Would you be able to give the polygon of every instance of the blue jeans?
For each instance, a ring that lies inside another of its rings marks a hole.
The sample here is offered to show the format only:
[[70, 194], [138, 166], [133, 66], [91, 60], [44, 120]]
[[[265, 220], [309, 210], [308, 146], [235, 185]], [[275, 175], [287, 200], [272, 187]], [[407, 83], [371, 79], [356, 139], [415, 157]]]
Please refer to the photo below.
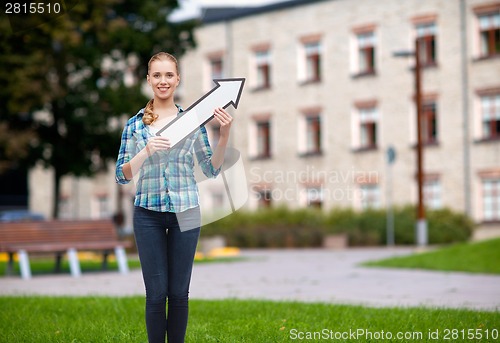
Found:
[[[200, 224], [188, 230], [180, 230], [179, 221], [176, 213], [151, 211], [140, 207], [134, 207], [134, 232], [139, 255], [146, 292], [146, 325], [149, 343], [165, 343], [165, 335], [170, 343], [184, 342], [188, 318], [188, 294], [195, 252], [200, 232]], [[199, 207], [181, 213], [189, 218], [199, 218]], [[166, 310], [167, 304], [168, 297], [168, 316]]]

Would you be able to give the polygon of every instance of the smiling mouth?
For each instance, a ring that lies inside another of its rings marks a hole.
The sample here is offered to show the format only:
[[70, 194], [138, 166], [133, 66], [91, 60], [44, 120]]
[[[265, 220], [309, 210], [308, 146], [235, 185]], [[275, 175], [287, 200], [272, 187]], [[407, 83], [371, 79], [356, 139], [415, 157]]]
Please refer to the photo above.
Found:
[[166, 91], [170, 88], [164, 87], [159, 87], [157, 88], [161, 91]]

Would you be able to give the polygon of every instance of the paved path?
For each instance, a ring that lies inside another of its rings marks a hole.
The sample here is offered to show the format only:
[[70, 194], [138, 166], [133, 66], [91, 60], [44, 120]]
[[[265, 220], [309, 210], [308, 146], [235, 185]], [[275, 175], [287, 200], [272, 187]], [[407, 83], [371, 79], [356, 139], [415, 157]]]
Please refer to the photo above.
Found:
[[[411, 253], [411, 248], [379, 249], [370, 249], [326, 250], [245, 250], [241, 254], [248, 258], [243, 261], [227, 263], [195, 264], [190, 295], [194, 299], [217, 299], [228, 298], [315, 301], [334, 303], [359, 304], [374, 306], [422, 306], [477, 309], [500, 311], [500, 276], [480, 275], [412, 270], [368, 268], [358, 266], [359, 262]], [[82, 277], [75, 279], [68, 275], [35, 276], [30, 280], [22, 280], [18, 277], [0, 277], [0, 295], [14, 294], [65, 295], [144, 295], [144, 289], [140, 270], [135, 270], [126, 275], [121, 275], [117, 272], [95, 273], [84, 273]]]

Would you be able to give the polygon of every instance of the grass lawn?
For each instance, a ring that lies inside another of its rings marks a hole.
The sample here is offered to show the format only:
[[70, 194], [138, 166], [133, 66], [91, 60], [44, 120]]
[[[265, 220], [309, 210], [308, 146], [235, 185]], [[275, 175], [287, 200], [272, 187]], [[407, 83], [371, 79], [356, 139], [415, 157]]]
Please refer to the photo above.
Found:
[[[54, 274], [55, 263], [54, 258], [40, 257], [30, 257], [30, 267], [33, 275]], [[97, 254], [89, 254], [83, 253], [79, 260], [82, 273], [89, 272], [96, 272], [102, 270], [102, 263], [101, 256]], [[232, 262], [245, 260], [245, 258], [237, 256], [231, 257], [207, 257], [195, 259], [195, 263], [203, 263]], [[141, 267], [138, 258], [132, 258], [128, 257], [128, 265], [130, 269], [137, 269]], [[114, 259], [114, 256], [110, 256], [107, 269], [109, 271], [118, 271], [117, 263]], [[70, 273], [69, 261], [65, 258], [61, 263], [61, 273], [66, 274]], [[6, 271], [7, 263], [5, 258], [0, 259], [0, 277], [6, 275]], [[14, 267], [14, 275], [20, 275], [19, 263], [15, 260]]]
[[456, 244], [438, 249], [433, 251], [419, 253], [406, 256], [397, 257], [376, 261], [367, 262], [362, 265], [367, 266], [426, 269], [444, 271], [456, 271], [476, 273], [496, 274], [500, 274], [500, 239], [494, 239], [486, 241]]
[[[33, 275], [50, 274], [54, 274], [55, 262], [54, 258], [42, 258], [30, 257], [30, 267]], [[88, 272], [100, 271], [102, 267], [102, 263], [100, 259], [80, 259], [80, 266], [83, 273]], [[61, 273], [66, 274], [70, 273], [69, 263], [67, 259], [63, 259], [61, 263]], [[128, 264], [130, 269], [140, 268], [140, 264], [138, 260], [128, 258]], [[7, 261], [0, 261], [0, 276], [5, 276], [6, 273]], [[107, 270], [118, 270], [117, 262], [113, 259], [108, 262]], [[14, 275], [20, 275], [19, 262], [14, 262]]]
[[[259, 343], [301, 341], [316, 342], [320, 340], [346, 342], [496, 342], [500, 341], [500, 313], [465, 310], [413, 308], [370, 308], [354, 306], [283, 302], [230, 300], [216, 301], [192, 300], [190, 304], [190, 319], [186, 343], [221, 342], [233, 343], [240, 342], [254, 342]], [[43, 342], [101, 342], [146, 342], [144, 318], [144, 297], [0, 297], [0, 341], [12, 343]]]

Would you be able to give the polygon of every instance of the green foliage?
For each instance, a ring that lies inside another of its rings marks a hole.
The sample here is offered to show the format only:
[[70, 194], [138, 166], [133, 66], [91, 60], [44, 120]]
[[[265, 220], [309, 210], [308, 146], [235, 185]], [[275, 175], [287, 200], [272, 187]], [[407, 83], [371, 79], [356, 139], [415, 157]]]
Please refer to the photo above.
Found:
[[[333, 209], [327, 216], [326, 222], [327, 222], [326, 228], [328, 233], [348, 233], [349, 244], [354, 246], [373, 245], [381, 245], [386, 243], [386, 232], [387, 214], [385, 209], [376, 210], [372, 209], [360, 212], [356, 212], [351, 209]], [[464, 241], [468, 239], [471, 235], [475, 224], [466, 215], [447, 209], [441, 209], [439, 210], [428, 210], [426, 215], [428, 224], [429, 240], [429, 244], [440, 244]], [[413, 206], [406, 206], [404, 207], [397, 207], [393, 209], [395, 234], [395, 243], [403, 245], [415, 244], [415, 229], [416, 221], [415, 210]]]
[[464, 215], [454, 213], [448, 209], [439, 209], [441, 210], [430, 211], [428, 212], [429, 240], [432, 242], [448, 243], [467, 240], [472, 234], [474, 225], [471, 219]]
[[[240, 211], [204, 227], [201, 234], [206, 236], [221, 235], [225, 237], [229, 245], [241, 247], [314, 247], [321, 246], [324, 236], [331, 234], [347, 234], [350, 246], [367, 246], [382, 245], [386, 243], [386, 211], [371, 209], [359, 212], [349, 208], [337, 208], [327, 212], [311, 209], [305, 209], [291, 210], [284, 207], [280, 208], [260, 210], [255, 212]], [[440, 244], [463, 241], [467, 240], [471, 235], [474, 225], [472, 221], [463, 214], [454, 212], [448, 209], [427, 211], [429, 238], [429, 244]], [[411, 206], [394, 208], [395, 242], [401, 245], [415, 244], [415, 209]]]
[[[473, 341], [497, 341], [491, 335], [498, 335], [498, 324], [500, 320], [500, 313], [455, 309], [401, 308], [373, 308], [331, 304], [237, 300], [190, 300], [190, 315], [186, 338], [186, 342], [290, 342], [298, 332], [320, 332], [324, 330], [342, 333], [362, 329], [380, 335], [382, 331], [393, 335], [393, 339], [376, 339], [383, 342], [396, 341], [403, 342], [442, 341], [446, 330], [455, 329], [459, 335], [462, 329], [467, 335], [469, 329], [475, 333], [477, 329], [483, 335], [482, 339]], [[144, 296], [134, 297], [0, 297], [0, 329], [3, 341], [11, 343], [32, 342], [98, 342], [102, 343], [119, 342], [145, 342], [147, 339], [144, 321]], [[332, 338], [326, 341], [373, 342], [373, 338], [362, 335], [341, 340]], [[414, 339], [396, 339], [397, 332], [408, 333], [420, 333], [423, 335]], [[439, 339], [430, 339], [427, 334], [439, 331]], [[308, 342], [319, 341], [319, 339], [300, 339]], [[486, 339], [485, 334], [489, 334], [490, 340]], [[452, 338], [450, 331], [448, 338]]]
[[411, 255], [391, 258], [379, 261], [370, 262], [363, 264], [369, 266], [407, 268], [426, 269], [444, 271], [456, 271], [477, 273], [500, 274], [500, 239], [494, 239], [485, 241], [470, 243], [458, 243], [435, 250]]
[[[2, 17], [0, 21], [0, 106], [0, 170], [14, 166], [28, 168], [40, 162], [54, 168], [56, 202], [61, 177], [70, 174], [78, 176], [91, 175], [106, 168], [107, 162], [116, 158], [124, 121], [144, 106], [147, 100], [141, 92], [141, 82], [147, 74], [147, 62], [153, 53], [163, 50], [179, 55], [194, 44], [192, 32], [195, 23], [172, 24], [166, 21], [167, 16], [178, 4], [176, 0], [92, 0], [82, 1], [70, 0], [65, 2], [66, 13], [61, 16], [24, 24], [24, 18], [14, 16]], [[134, 82], [125, 82], [125, 73]], [[46, 111], [46, 115], [36, 114], [41, 110]]]
[[267, 247], [273, 247], [277, 248], [288, 247], [302, 247], [321, 246], [323, 219], [320, 211], [307, 209], [291, 210], [284, 207], [273, 209], [268, 209], [255, 212], [251, 212], [239, 211], [218, 221], [202, 227], [202, 235], [209, 236], [218, 235], [222, 235], [227, 239], [227, 243], [232, 246], [258, 248]]

